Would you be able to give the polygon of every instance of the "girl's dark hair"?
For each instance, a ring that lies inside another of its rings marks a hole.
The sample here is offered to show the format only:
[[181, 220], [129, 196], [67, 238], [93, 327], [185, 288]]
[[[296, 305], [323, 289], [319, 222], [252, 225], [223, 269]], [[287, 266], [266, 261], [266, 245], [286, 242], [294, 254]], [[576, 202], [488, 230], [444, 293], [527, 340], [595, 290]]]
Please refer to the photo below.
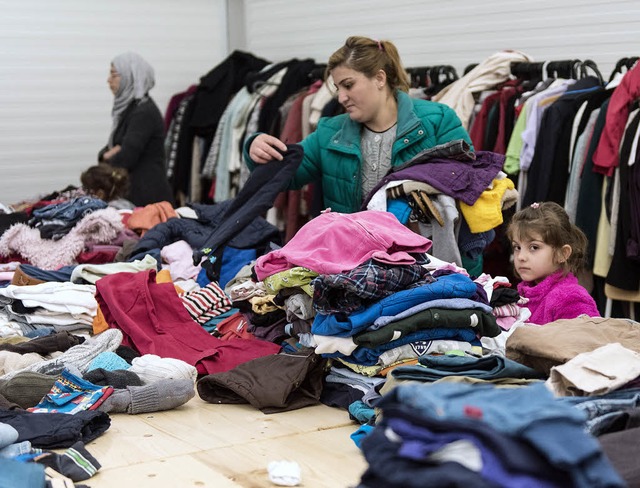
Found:
[[[535, 235], [540, 237], [542, 241], [556, 250], [557, 263], [561, 265], [565, 273], [570, 272], [577, 273], [585, 264], [588, 241], [583, 231], [571, 223], [567, 214], [563, 207], [554, 202], [544, 202], [533, 204], [515, 213], [511, 220], [507, 230], [507, 235], [510, 240], [519, 239], [532, 239]], [[568, 259], [562, 263], [560, 259], [560, 249], [565, 245], [571, 246], [572, 252]]]
[[330, 56], [325, 73], [327, 79], [332, 70], [339, 66], [345, 66], [362, 73], [369, 78], [373, 78], [381, 68], [386, 74], [387, 82], [392, 92], [397, 89], [406, 92], [410, 89], [409, 78], [404, 69], [398, 52], [392, 41], [384, 40], [379, 41], [361, 36], [352, 36], [346, 39], [345, 44]]
[[129, 187], [129, 180], [128, 171], [123, 168], [115, 167], [106, 163], [102, 163], [90, 167], [82, 173], [80, 178], [82, 186], [87, 193], [94, 195], [108, 202], [116, 199], [123, 198], [127, 195]]

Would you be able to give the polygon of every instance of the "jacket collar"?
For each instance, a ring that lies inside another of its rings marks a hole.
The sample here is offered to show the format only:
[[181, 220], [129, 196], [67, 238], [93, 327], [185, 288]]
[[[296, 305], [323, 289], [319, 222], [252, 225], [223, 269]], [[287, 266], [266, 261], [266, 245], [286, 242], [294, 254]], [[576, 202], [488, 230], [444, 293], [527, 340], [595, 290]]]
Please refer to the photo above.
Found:
[[415, 113], [412, 99], [407, 93], [397, 90], [396, 93], [396, 98], [398, 102], [398, 124], [397, 137], [403, 136], [414, 129], [421, 121]]
[[[354, 121], [346, 114], [341, 128], [334, 136], [331, 141], [331, 146], [344, 151], [354, 153], [358, 152], [362, 124]], [[398, 106], [398, 122], [396, 138], [398, 138], [413, 130], [420, 122], [414, 111], [412, 99], [408, 94], [396, 89], [396, 98]]]

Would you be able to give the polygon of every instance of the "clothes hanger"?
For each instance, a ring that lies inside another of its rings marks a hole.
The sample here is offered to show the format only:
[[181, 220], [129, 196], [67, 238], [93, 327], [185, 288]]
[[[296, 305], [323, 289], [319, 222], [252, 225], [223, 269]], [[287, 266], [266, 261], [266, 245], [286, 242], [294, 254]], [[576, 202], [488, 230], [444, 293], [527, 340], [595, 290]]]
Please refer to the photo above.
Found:
[[551, 78], [573, 78], [572, 73], [574, 62], [573, 60], [562, 60], [558, 61], [552, 61], [548, 63], [546, 68], [547, 76]]
[[314, 83], [318, 80], [323, 80], [326, 68], [326, 64], [317, 64], [308, 74], [308, 76], [310, 83]]
[[254, 92], [258, 91], [261, 88], [267, 86], [280, 86], [280, 84], [275, 82], [260, 80], [256, 80], [252, 85], [252, 91]]
[[407, 73], [409, 74], [411, 83], [410, 84], [412, 88], [419, 88], [428, 86], [429, 82], [428, 77], [428, 73], [431, 67], [427, 66], [422, 66], [420, 67], [416, 67], [406, 68]]
[[557, 76], [562, 78], [571, 79], [578, 79], [580, 76], [580, 66], [582, 62], [580, 59], [571, 59], [567, 60], [556, 61], [556, 68]]
[[449, 84], [459, 79], [456, 69], [451, 65], [443, 65], [439, 67], [439, 74], [438, 72], [439, 77], [438, 82]]
[[580, 73], [580, 77], [584, 77], [587, 76], [587, 69], [591, 69], [598, 79], [600, 85], [604, 85], [604, 80], [602, 75], [597, 65], [593, 60], [588, 59], [581, 62], [579, 66]]
[[634, 57], [624, 57], [619, 59], [616, 64], [610, 75], [609, 80], [609, 84], [613, 81], [617, 74], [623, 74], [623, 70], [627, 71], [633, 68], [635, 64], [640, 58], [636, 56]]
[[630, 59], [626, 57], [623, 57], [618, 60], [614, 68], [611, 73], [609, 78], [609, 82], [611, 82], [617, 73], [622, 73], [622, 69], [626, 67], [628, 59]]
[[473, 63], [466, 66], [463, 72], [463, 76], [467, 74], [480, 64], [478, 63]]
[[531, 80], [542, 79], [545, 72], [545, 62], [512, 62], [510, 68], [511, 74], [517, 78], [527, 80]]

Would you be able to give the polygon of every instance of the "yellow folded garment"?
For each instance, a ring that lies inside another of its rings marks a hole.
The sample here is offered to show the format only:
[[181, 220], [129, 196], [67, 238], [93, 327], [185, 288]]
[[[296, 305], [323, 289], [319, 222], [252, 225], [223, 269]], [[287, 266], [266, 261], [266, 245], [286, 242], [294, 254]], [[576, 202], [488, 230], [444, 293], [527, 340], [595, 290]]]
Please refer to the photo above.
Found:
[[486, 189], [472, 206], [460, 201], [460, 209], [472, 233], [486, 232], [500, 225], [503, 221], [502, 208], [503, 210], [503, 198], [507, 190], [515, 190], [514, 183], [508, 178], [494, 179], [492, 183], [492, 188]]

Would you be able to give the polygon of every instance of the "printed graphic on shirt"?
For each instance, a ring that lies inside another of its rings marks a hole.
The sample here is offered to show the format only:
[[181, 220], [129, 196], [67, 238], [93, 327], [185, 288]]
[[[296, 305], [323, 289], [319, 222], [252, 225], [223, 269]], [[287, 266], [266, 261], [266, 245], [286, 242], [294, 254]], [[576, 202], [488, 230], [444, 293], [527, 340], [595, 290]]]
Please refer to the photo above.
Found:
[[432, 341], [416, 341], [410, 344], [411, 347], [416, 354], [416, 355], [421, 356], [425, 355], [428, 351], [432, 343]]

